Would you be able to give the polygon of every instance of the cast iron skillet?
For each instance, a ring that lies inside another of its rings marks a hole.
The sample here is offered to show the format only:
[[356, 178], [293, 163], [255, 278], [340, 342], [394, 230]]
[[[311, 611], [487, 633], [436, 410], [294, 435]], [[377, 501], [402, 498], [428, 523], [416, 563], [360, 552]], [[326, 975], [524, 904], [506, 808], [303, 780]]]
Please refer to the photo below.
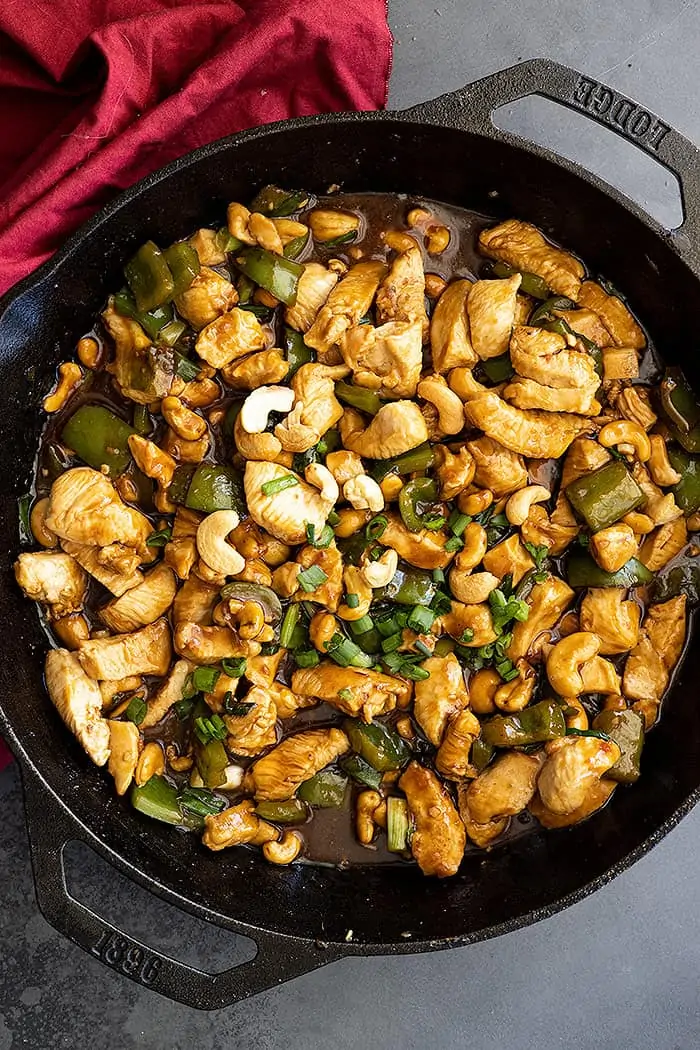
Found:
[[[60, 360], [68, 356], [108, 292], [120, 283], [122, 262], [147, 236], [166, 244], [202, 224], [219, 219], [228, 200], [246, 199], [266, 181], [320, 191], [336, 181], [349, 190], [400, 191], [532, 221], [613, 281], [639, 309], [663, 356], [686, 366], [692, 380], [700, 275], [700, 203], [698, 149], [629, 99], [565, 67], [535, 59], [405, 112], [347, 114], [295, 120], [242, 132], [182, 158], [130, 189], [79, 231], [53, 259], [12, 291], [0, 305], [0, 388], [3, 392], [0, 539], [3, 552], [0, 625], [5, 647], [0, 665], [0, 729], [9, 741], [22, 770], [38, 902], [48, 922], [114, 969], [176, 1000], [202, 1008], [216, 1009], [347, 955], [420, 952], [465, 944], [500, 934], [548, 916], [598, 888], [641, 856], [687, 813], [700, 796], [700, 715], [695, 686], [700, 675], [700, 646], [691, 650], [659, 724], [647, 741], [641, 782], [616, 793], [611, 805], [590, 821], [568, 831], [533, 833], [489, 853], [467, 856], [458, 878], [427, 881], [416, 868], [294, 866], [275, 869], [244, 848], [212, 855], [196, 839], [136, 815], [76, 745], [45, 697], [41, 671], [46, 643], [34, 610], [20, 600], [10, 569], [18, 549], [17, 497], [27, 490], [42, 419], [38, 407]], [[214, 976], [189, 968], [134, 941], [67, 894], [61, 851], [72, 838], [86, 842], [116, 867], [169, 902], [257, 942], [255, 959]], [[677, 230], [667, 232], [621, 194], [571, 163], [494, 127], [489, 116], [496, 107], [534, 93], [587, 114], [637, 145], [679, 177], [686, 219]]]

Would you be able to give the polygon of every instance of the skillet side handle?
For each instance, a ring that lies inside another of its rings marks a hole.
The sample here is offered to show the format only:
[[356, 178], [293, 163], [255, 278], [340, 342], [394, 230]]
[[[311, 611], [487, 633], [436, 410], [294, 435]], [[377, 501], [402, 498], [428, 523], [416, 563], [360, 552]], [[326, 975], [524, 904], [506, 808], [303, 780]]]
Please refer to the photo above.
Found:
[[34, 776], [23, 769], [24, 795], [36, 896], [40, 910], [51, 926], [115, 972], [174, 1001], [202, 1010], [221, 1009], [322, 966], [352, 952], [330, 946], [323, 948], [295, 938], [284, 938], [259, 931], [253, 936], [258, 949], [255, 958], [217, 974], [210, 974], [168, 957], [126, 934], [74, 898], [68, 891], [63, 862], [63, 849], [70, 840], [86, 840], [86, 835]]
[[515, 144], [522, 141], [515, 135], [493, 126], [492, 114], [500, 106], [534, 94], [539, 95], [585, 115], [597, 123], [611, 130], [645, 152], [673, 173], [679, 181], [685, 221], [672, 234], [679, 251], [697, 264], [700, 239], [700, 152], [693, 143], [654, 114], [626, 96], [591, 77], [553, 61], [535, 58], [496, 72], [458, 90], [407, 110], [400, 114], [405, 119], [437, 124], [500, 138]]

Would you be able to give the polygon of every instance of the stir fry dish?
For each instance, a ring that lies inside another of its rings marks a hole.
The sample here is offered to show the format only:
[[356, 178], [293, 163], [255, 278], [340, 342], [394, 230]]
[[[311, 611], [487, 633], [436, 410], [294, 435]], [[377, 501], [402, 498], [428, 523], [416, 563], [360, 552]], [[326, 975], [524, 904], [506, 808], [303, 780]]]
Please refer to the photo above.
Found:
[[211, 851], [247, 843], [281, 866], [300, 859], [353, 863], [415, 861], [426, 875], [453, 876], [465, 855], [536, 827], [563, 828], [588, 818], [643, 773], [643, 748], [685, 647], [689, 608], [700, 590], [692, 532], [700, 527], [700, 406], [680, 370], [661, 367], [646, 334], [618, 292], [526, 221], [496, 221], [435, 202], [378, 194], [314, 196], [269, 186], [247, 205], [230, 203], [225, 224], [166, 247], [147, 240], [124, 265], [125, 286], [115, 291], [43, 404], [47, 415], [32, 494], [22, 502], [26, 546], [14, 565], [18, 587], [39, 605], [52, 643], [44, 664], [48, 697], [87, 755], [112, 777], [115, 792], [141, 814], [195, 833]]

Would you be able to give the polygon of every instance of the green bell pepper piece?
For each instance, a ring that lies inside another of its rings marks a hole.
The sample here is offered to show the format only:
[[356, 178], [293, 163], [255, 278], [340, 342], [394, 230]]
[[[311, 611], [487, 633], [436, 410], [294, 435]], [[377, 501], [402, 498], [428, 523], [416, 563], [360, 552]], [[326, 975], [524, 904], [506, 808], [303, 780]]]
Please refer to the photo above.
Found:
[[406, 527], [413, 532], [419, 532], [424, 529], [437, 529], [446, 523], [446, 517], [441, 513], [442, 505], [437, 502], [438, 493], [437, 484], [434, 479], [424, 477], [414, 479], [406, 483], [399, 493], [398, 502], [400, 514]]
[[543, 300], [547, 300], [551, 298], [551, 292], [549, 287], [542, 277], [534, 273], [527, 271], [521, 271], [503, 262], [495, 262], [492, 266], [492, 271], [494, 275], [500, 278], [507, 278], [512, 276], [517, 273], [521, 273], [521, 279], [520, 291], [535, 298]]
[[480, 369], [492, 383], [497, 384], [509, 380], [514, 374], [510, 353], [507, 352], [501, 356], [485, 360], [480, 363]]
[[184, 464], [179, 466], [175, 469], [171, 483], [168, 489], [168, 498], [173, 502], [182, 505], [184, 505], [191, 482], [197, 467], [190, 464]]
[[301, 784], [297, 792], [297, 797], [310, 805], [322, 808], [341, 808], [344, 801], [348, 783], [347, 778], [331, 770], [323, 770], [308, 780]]
[[235, 510], [242, 514], [246, 514], [245, 501], [240, 476], [232, 467], [206, 464], [197, 467], [193, 474], [184, 503], [187, 508], [208, 513], [219, 510]]
[[595, 561], [590, 554], [584, 551], [575, 551], [570, 554], [567, 561], [566, 571], [567, 581], [572, 588], [595, 587], [632, 587], [645, 585], [653, 580], [653, 574], [636, 558], [632, 558], [620, 569], [613, 573], [605, 571]]
[[139, 311], [149, 311], [169, 301], [173, 297], [175, 286], [174, 279], [164, 255], [153, 241], [148, 240], [124, 266], [124, 272]]
[[172, 245], [163, 251], [163, 255], [172, 275], [174, 286], [171, 298], [175, 298], [188, 290], [200, 271], [199, 257], [195, 249], [188, 243], [183, 241]]
[[410, 759], [411, 752], [404, 740], [396, 733], [381, 723], [375, 721], [369, 724], [353, 719], [348, 719], [343, 722], [343, 728], [350, 741], [352, 749], [376, 770], [382, 772], [398, 769]]
[[372, 477], [379, 482], [392, 473], [403, 475], [426, 470], [432, 466], [434, 461], [434, 453], [430, 444], [426, 442], [413, 449], [393, 458], [375, 460], [369, 471]]
[[594, 471], [570, 483], [565, 490], [566, 495], [573, 507], [584, 520], [592, 532], [596, 532], [613, 524], [644, 501], [644, 494], [623, 462], [617, 460], [606, 464]]
[[220, 594], [223, 599], [231, 598], [242, 603], [251, 601], [259, 604], [263, 610], [266, 622], [275, 628], [282, 619], [282, 606], [279, 598], [272, 588], [265, 585], [243, 580], [236, 580], [222, 586]]
[[284, 246], [283, 255], [289, 259], [295, 260], [301, 255], [309, 241], [310, 231], [307, 231], [307, 233], [290, 241]]
[[289, 191], [274, 185], [267, 185], [256, 194], [251, 203], [250, 210], [272, 217], [286, 217], [305, 208], [309, 202], [309, 195], [306, 191], [300, 190]]
[[480, 772], [487, 767], [495, 752], [493, 744], [488, 743], [480, 736], [473, 741], [471, 752], [471, 762]]
[[122, 473], [132, 460], [128, 445], [129, 437], [138, 432], [104, 406], [91, 404], [85, 404], [76, 410], [63, 427], [61, 435], [62, 442], [92, 468], [99, 471], [104, 464], [109, 468], [109, 476], [114, 478]]
[[659, 387], [659, 393], [663, 412], [669, 422], [678, 430], [686, 435], [700, 422], [700, 405], [682, 371], [678, 368], [668, 368]]
[[373, 789], [378, 790], [381, 784], [382, 778], [382, 774], [371, 766], [367, 761], [360, 756], [353, 754], [342, 760], [340, 764], [341, 768], [354, 780], [362, 785]]
[[679, 449], [669, 448], [668, 454], [672, 467], [681, 475], [681, 479], [672, 489], [677, 504], [687, 516], [700, 509], [700, 458], [690, 455], [686, 452]]
[[304, 802], [296, 798], [282, 801], [269, 801], [259, 802], [255, 809], [255, 813], [264, 820], [279, 824], [299, 824], [304, 823], [308, 820], [309, 812]]
[[566, 724], [562, 708], [554, 699], [541, 701], [516, 714], [510, 715], [497, 715], [482, 723], [482, 738], [484, 743], [499, 747], [516, 747], [551, 740], [566, 734]]
[[196, 738], [195, 743], [195, 760], [198, 772], [207, 788], [216, 788], [226, 783], [226, 767], [230, 764], [230, 760], [222, 741], [217, 739], [212, 739], [204, 744]]
[[[152, 341], [163, 341], [163, 333], [169, 334], [166, 330], [179, 323], [174, 320], [173, 308], [168, 302], [147, 311], [139, 310], [132, 294], [127, 289], [123, 289], [112, 297], [113, 306], [118, 313], [135, 321], [142, 327]], [[183, 331], [186, 326], [182, 325]]]
[[555, 311], [575, 309], [576, 303], [564, 296], [554, 296], [545, 300], [533, 309], [528, 321], [529, 326], [538, 326], [555, 319]]
[[438, 588], [430, 572], [411, 567], [400, 567], [388, 584], [375, 590], [375, 596], [381, 599], [390, 600], [402, 605], [429, 605], [435, 595]]
[[289, 365], [289, 371], [287, 376], [287, 380], [291, 379], [298, 369], [304, 364], [312, 362], [314, 358], [313, 351], [306, 344], [302, 333], [286, 325], [284, 331], [284, 344]]
[[685, 594], [688, 600], [693, 605], [700, 604], [700, 566], [694, 561], [688, 561], [664, 571], [655, 579], [652, 597], [653, 602], [664, 602], [681, 594]]
[[303, 266], [295, 262], [261, 248], [247, 248], [233, 254], [234, 264], [258, 285], [287, 305], [295, 305], [299, 280], [303, 271]]
[[594, 729], [602, 731], [620, 747], [621, 756], [605, 775], [610, 778], [623, 783], [633, 783], [639, 778], [641, 755], [644, 742], [644, 720], [636, 711], [629, 709], [621, 711], [603, 710], [594, 719], [592, 724]]
[[144, 784], [140, 786], [133, 784], [130, 795], [130, 801], [136, 810], [147, 816], [160, 821], [174, 825], [183, 824], [183, 815], [178, 800], [177, 788], [164, 777], [159, 775], [154, 775]]
[[382, 405], [382, 401], [374, 391], [347, 383], [339, 380], [335, 385], [335, 394], [338, 400], [372, 416], [376, 415]]
[[231, 234], [227, 226], [222, 226], [217, 231], [215, 240], [219, 250], [226, 254], [238, 250], [244, 246], [244, 242]]

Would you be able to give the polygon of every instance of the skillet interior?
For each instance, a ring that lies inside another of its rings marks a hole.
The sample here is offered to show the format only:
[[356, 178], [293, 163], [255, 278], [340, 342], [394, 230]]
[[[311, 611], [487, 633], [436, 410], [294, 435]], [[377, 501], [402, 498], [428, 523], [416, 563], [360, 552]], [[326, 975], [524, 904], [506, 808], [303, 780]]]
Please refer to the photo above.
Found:
[[0, 426], [5, 457], [0, 477], [2, 566], [0, 622], [5, 648], [0, 667], [0, 712], [49, 786], [96, 838], [169, 891], [211, 911], [214, 919], [322, 941], [342, 941], [352, 928], [355, 944], [386, 945], [483, 936], [536, 910], [552, 908], [626, 860], [684, 805], [700, 785], [700, 713], [691, 684], [700, 672], [700, 648], [689, 651], [660, 723], [646, 743], [643, 778], [634, 787], [616, 792], [612, 804], [592, 820], [566, 832], [532, 833], [483, 855], [469, 855], [459, 876], [445, 881], [427, 880], [414, 868], [355, 867], [347, 871], [309, 866], [275, 869], [244, 849], [212, 855], [193, 838], [140, 818], [114, 796], [105, 774], [95, 769], [62, 725], [44, 694], [41, 671], [46, 641], [32, 607], [18, 596], [10, 568], [18, 550], [16, 497], [26, 490], [41, 423], [36, 410], [59, 361], [69, 355], [109, 290], [119, 282], [122, 260], [147, 237], [168, 243], [204, 223], [219, 220], [228, 200], [249, 198], [254, 189], [269, 181], [321, 191], [335, 181], [348, 190], [416, 193], [501, 217], [514, 215], [535, 223], [615, 283], [629, 297], [667, 361], [680, 361], [696, 383], [691, 356], [698, 282], [660, 235], [596, 187], [544, 158], [501, 142], [447, 129], [368, 117], [325, 120], [258, 131], [210, 147], [163, 178], [148, 180], [45, 277], [14, 301], [0, 320], [0, 380], [4, 403]]

